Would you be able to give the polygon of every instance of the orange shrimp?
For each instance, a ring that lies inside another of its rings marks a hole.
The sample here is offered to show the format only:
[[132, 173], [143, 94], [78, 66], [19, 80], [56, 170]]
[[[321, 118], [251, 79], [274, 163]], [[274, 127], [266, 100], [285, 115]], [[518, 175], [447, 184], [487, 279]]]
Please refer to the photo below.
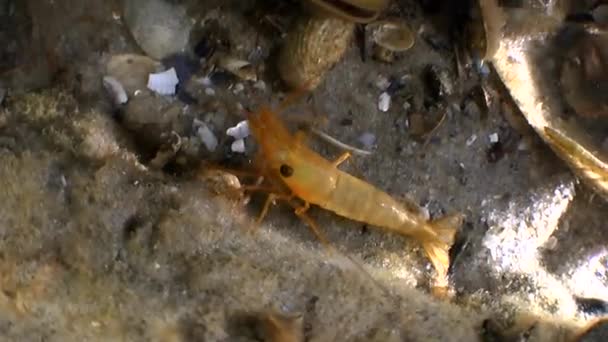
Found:
[[[301, 131], [292, 135], [270, 108], [264, 107], [255, 113], [249, 113], [248, 118], [250, 129], [259, 146], [258, 158], [263, 176], [280, 191], [267, 190], [270, 194], [258, 220], [265, 216], [269, 206], [276, 199], [284, 199], [296, 209], [295, 213], [307, 222], [318, 237], [324, 241], [315, 223], [305, 213], [312, 204], [331, 211], [341, 216], [415, 238], [421, 242], [425, 251], [437, 273], [437, 287], [447, 287], [447, 275], [449, 264], [449, 250], [454, 241], [454, 237], [464, 218], [461, 214], [452, 214], [436, 220], [430, 221], [425, 218], [416, 205], [398, 202], [389, 195], [370, 184], [338, 169], [339, 165], [350, 157], [348, 151], [332, 162], [327, 160], [306, 146]], [[293, 198], [298, 198], [305, 203], [299, 207], [292, 202]]]

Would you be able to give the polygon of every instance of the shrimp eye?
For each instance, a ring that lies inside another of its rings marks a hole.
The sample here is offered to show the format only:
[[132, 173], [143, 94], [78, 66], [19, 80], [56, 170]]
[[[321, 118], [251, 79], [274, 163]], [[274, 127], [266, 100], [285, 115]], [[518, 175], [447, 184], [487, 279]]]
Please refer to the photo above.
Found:
[[294, 172], [293, 168], [288, 165], [284, 164], [282, 165], [281, 165], [279, 170], [281, 175], [284, 177], [289, 177], [294, 174], [292, 173]]

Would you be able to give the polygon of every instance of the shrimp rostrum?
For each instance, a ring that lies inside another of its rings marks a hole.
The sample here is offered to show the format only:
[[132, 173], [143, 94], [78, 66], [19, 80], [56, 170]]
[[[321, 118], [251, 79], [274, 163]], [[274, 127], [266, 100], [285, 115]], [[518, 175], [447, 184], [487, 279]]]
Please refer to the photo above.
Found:
[[[411, 205], [407, 205], [398, 201], [372, 185], [339, 169], [339, 165], [350, 157], [350, 153], [344, 153], [334, 161], [329, 161], [306, 146], [301, 131], [292, 134], [269, 107], [264, 107], [256, 112], [248, 114], [249, 127], [258, 144], [257, 163], [263, 176], [271, 186], [266, 191], [270, 193], [259, 220], [263, 218], [272, 202], [277, 199], [282, 199], [294, 207], [296, 214], [308, 224], [319, 238], [324, 241], [314, 221], [307, 216], [306, 212], [312, 204], [344, 217], [414, 238], [420, 242], [437, 273], [436, 287], [446, 287], [449, 262], [449, 251], [454, 241], [455, 234], [461, 225], [464, 217], [460, 214], [453, 214], [434, 220], [429, 220]], [[302, 201], [300, 205], [295, 203], [296, 198]]]

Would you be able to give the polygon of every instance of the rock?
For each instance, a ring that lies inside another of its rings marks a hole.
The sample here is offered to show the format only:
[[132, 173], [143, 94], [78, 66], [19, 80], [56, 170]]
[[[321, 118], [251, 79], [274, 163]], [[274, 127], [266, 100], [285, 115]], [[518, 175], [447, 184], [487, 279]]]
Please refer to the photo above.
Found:
[[151, 58], [160, 59], [169, 55], [182, 51], [187, 45], [192, 27], [192, 22], [188, 17], [184, 8], [175, 4], [170, 4], [162, 0], [126, 0], [124, 7], [124, 20], [138, 44]]

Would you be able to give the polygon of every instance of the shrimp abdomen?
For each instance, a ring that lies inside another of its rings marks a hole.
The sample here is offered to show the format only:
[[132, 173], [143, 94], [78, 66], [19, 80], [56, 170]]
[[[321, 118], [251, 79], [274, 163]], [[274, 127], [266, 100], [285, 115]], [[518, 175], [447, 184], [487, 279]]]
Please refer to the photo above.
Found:
[[344, 172], [337, 170], [336, 183], [335, 187], [327, 199], [325, 203], [318, 203], [321, 207], [332, 211], [341, 216], [351, 219], [391, 230], [395, 230], [399, 233], [404, 234], [409, 234], [408, 227], [414, 229], [420, 219], [417, 214], [406, 210], [403, 206], [386, 193], [366, 182]]

